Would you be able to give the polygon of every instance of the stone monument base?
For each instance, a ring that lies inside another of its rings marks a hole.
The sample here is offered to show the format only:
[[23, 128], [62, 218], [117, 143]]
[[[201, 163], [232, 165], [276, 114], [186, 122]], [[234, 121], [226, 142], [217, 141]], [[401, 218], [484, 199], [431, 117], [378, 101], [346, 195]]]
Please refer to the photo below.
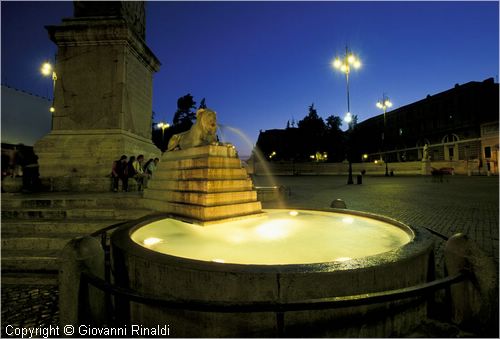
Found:
[[261, 213], [261, 204], [257, 199], [257, 193], [246, 171], [242, 166], [235, 149], [230, 145], [209, 145], [175, 151], [165, 152], [144, 194], [144, 207], [162, 212], [170, 213], [189, 221], [202, 225], [207, 225], [214, 222]]
[[42, 185], [45, 189], [53, 191], [75, 191], [102, 192], [111, 191], [111, 172], [113, 161], [119, 159], [121, 155], [136, 156], [142, 153], [146, 159], [160, 157], [161, 152], [151, 141], [129, 132], [121, 130], [89, 130], [75, 131], [65, 130], [63, 131], [53, 131], [38, 141], [34, 146], [35, 153], [38, 157], [39, 168]]

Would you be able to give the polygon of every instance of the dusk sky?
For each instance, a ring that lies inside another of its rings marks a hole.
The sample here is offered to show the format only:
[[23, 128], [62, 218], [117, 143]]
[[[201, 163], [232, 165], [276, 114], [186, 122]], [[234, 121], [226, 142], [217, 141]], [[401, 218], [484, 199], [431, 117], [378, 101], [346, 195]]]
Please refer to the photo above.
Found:
[[[288, 120], [300, 121], [307, 113], [308, 106], [314, 103], [319, 115], [324, 118], [330, 115], [344, 116], [347, 110], [345, 76], [332, 68], [331, 62], [335, 56], [343, 53], [346, 45], [361, 58], [363, 67], [350, 75], [351, 112], [362, 121], [381, 113], [375, 105], [385, 92], [397, 108], [469, 81], [480, 81], [493, 77], [498, 83], [499, 55], [499, 1], [399, 2], [341, 2], [331, 1], [309, 2], [180, 2], [150, 1], [146, 8], [146, 43], [162, 63], [160, 71], [154, 75], [153, 109], [157, 120], [171, 123], [179, 96], [191, 93], [198, 104], [205, 97], [207, 106], [217, 111], [219, 123], [241, 129], [255, 145], [260, 130], [284, 128]], [[72, 2], [1, 2], [2, 83], [35, 94], [52, 97], [51, 80], [42, 77], [37, 69], [45, 59], [54, 59], [56, 47], [49, 39], [44, 25], [60, 24], [62, 19], [73, 16]], [[235, 134], [222, 130], [224, 139], [235, 143], [242, 155], [248, 155], [251, 151]]]

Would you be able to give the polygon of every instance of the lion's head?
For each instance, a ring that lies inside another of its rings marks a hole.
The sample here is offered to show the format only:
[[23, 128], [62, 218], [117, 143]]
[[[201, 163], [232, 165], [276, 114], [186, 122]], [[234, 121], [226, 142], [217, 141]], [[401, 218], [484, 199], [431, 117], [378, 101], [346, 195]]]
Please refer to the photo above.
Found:
[[209, 109], [199, 109], [196, 113], [196, 123], [187, 131], [173, 135], [169, 141], [167, 150], [171, 151], [179, 149], [185, 149], [210, 144], [217, 142], [216, 129], [217, 131], [216, 112]]
[[216, 116], [216, 112], [211, 110], [207, 108], [203, 109], [199, 109], [196, 113], [197, 121], [201, 126], [204, 135], [215, 137], [215, 135], [217, 128]]

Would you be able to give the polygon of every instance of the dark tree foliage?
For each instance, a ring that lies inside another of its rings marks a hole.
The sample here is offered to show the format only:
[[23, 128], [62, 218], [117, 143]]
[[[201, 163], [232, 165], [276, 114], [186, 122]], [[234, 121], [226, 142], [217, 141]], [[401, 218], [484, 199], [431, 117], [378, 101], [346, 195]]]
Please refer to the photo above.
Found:
[[205, 102], [205, 98], [203, 98], [200, 103], [199, 107], [197, 108], [202, 109], [206, 109], [207, 107]]
[[180, 97], [177, 101], [177, 110], [174, 115], [173, 122], [174, 125], [178, 125], [189, 126], [188, 129], [192, 125], [196, 118], [195, 112], [194, 110], [196, 106], [196, 102], [194, 100], [192, 95], [188, 93], [186, 96]]
[[345, 160], [344, 134], [345, 133], [341, 130], [342, 120], [340, 117], [331, 115], [326, 120], [326, 132], [324, 138], [325, 146], [327, 150], [329, 159], [327, 160], [334, 162], [339, 162]]
[[320, 133], [324, 132], [325, 128], [325, 124], [322, 118], [318, 116], [317, 111], [314, 107], [314, 103], [309, 106], [309, 110], [308, 115], [303, 118], [305, 119], [300, 120], [298, 124], [299, 129], [303, 130], [304, 131], [316, 133]]
[[326, 122], [326, 127], [328, 131], [342, 132], [340, 128], [342, 124], [342, 120], [340, 117], [331, 115], [332, 116], [327, 117]]
[[[257, 143], [257, 145], [267, 159], [273, 161], [311, 161], [310, 156], [319, 153], [327, 152], [329, 162], [339, 162], [346, 159], [346, 133], [341, 130], [342, 120], [340, 117], [332, 115], [326, 118], [326, 123], [319, 115], [313, 104], [308, 107], [308, 113], [303, 119], [298, 122], [298, 127], [295, 127], [295, 122], [287, 122], [286, 128], [282, 130], [275, 130], [261, 131]], [[276, 154], [269, 158], [274, 151]]]
[[[174, 135], [189, 130], [196, 119], [196, 112], [195, 114], [196, 103], [192, 95], [189, 93], [177, 99], [177, 108], [173, 118], [173, 124], [169, 128], [163, 129], [157, 127], [157, 123], [153, 122], [152, 131], [152, 139], [154, 144], [164, 152], [167, 148], [168, 143], [173, 134]], [[203, 99], [200, 107], [205, 104], [205, 99]]]
[[308, 113], [303, 119], [298, 122], [298, 128], [300, 133], [301, 139], [304, 141], [299, 145], [300, 154], [302, 159], [308, 159], [309, 156], [317, 153], [318, 152], [322, 153], [327, 151], [323, 140], [326, 130], [326, 126], [322, 118], [318, 115], [317, 111], [314, 107], [314, 104], [311, 104], [308, 109]]

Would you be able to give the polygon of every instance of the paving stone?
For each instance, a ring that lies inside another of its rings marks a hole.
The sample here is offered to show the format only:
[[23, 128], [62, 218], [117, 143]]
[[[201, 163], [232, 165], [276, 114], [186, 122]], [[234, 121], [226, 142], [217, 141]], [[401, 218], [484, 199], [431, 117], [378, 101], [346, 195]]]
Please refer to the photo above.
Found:
[[[419, 176], [411, 177], [364, 177], [363, 185], [347, 185], [347, 177], [333, 176], [280, 176], [275, 178], [275, 184], [287, 186], [291, 193], [284, 201], [272, 201], [263, 203], [263, 208], [275, 208], [284, 204], [296, 208], [321, 208], [328, 209], [333, 200], [340, 199], [345, 201], [348, 209], [364, 211], [388, 216], [411, 226], [427, 227], [448, 237], [459, 232], [466, 234], [495, 261], [498, 275], [499, 251], [498, 241], [499, 223], [499, 177], [477, 177], [451, 176], [443, 183], [433, 182], [426, 177]], [[451, 325], [430, 320], [427, 324], [415, 332], [409, 333], [408, 336], [439, 337], [468, 337], [477, 335], [460, 331]], [[436, 274], [438, 278], [444, 276], [444, 241], [436, 237], [435, 247], [436, 263]], [[264, 186], [270, 181], [266, 178], [257, 176], [253, 178], [256, 185]], [[443, 294], [436, 294], [438, 302], [443, 299]]]
[[2, 304], [1, 335], [2, 338], [7, 338], [5, 331], [5, 326], [10, 325], [17, 327], [47, 327], [51, 325], [57, 326], [59, 321], [58, 308], [58, 289], [56, 285], [33, 285], [11, 284], [2, 284], [1, 297]]

